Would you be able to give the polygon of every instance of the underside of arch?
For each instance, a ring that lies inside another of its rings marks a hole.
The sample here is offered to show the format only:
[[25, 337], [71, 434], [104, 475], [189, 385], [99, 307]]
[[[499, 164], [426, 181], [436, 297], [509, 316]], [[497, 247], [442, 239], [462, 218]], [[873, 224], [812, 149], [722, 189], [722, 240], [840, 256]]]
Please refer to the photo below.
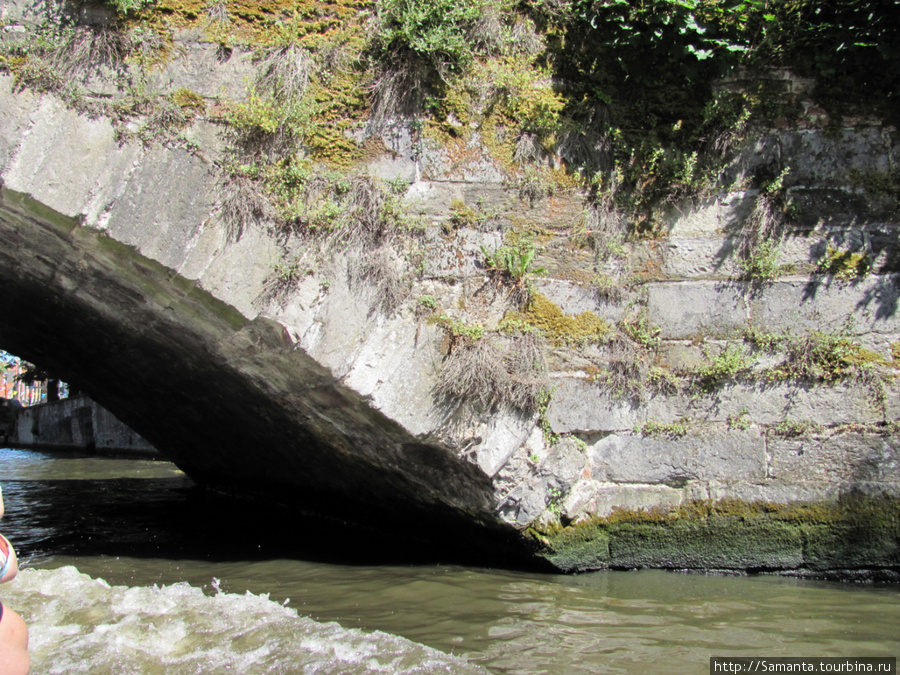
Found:
[[237, 494], [261, 496], [286, 506], [416, 529], [441, 524], [459, 532], [495, 535], [506, 528], [493, 518], [490, 480], [482, 471], [439, 444], [421, 441], [379, 412], [296, 346], [279, 324], [259, 317], [251, 321], [192, 282], [100, 232], [58, 213], [27, 196], [3, 188], [0, 213], [0, 347], [39, 364], [78, 386], [143, 436], [200, 484]]

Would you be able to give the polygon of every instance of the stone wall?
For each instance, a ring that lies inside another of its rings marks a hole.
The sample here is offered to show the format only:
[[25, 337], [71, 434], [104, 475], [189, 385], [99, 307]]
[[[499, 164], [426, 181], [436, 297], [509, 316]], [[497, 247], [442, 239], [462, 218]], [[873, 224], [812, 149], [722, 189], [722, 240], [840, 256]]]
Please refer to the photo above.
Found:
[[[274, 485], [331, 501], [353, 500], [352, 512], [376, 503], [397, 510], [436, 507], [507, 534], [534, 526], [550, 529], [661, 509], [673, 513], [700, 502], [736, 500], [747, 504], [842, 504], [858, 492], [896, 500], [900, 487], [896, 424], [900, 415], [896, 369], [900, 333], [897, 199], [865, 182], [893, 171], [900, 161], [896, 130], [869, 119], [829, 128], [818, 119], [794, 129], [761, 129], [733, 160], [721, 189], [708, 196], [671, 205], [662, 230], [651, 239], [625, 239], [614, 255], [605, 255], [584, 194], [571, 189], [538, 199], [524, 199], [476, 137], [463, 154], [427, 140], [414, 147], [406, 122], [359, 132], [382, 143], [387, 151], [355, 170], [382, 178], [409, 178], [404, 207], [419, 223], [414, 235], [392, 241], [386, 253], [403, 286], [399, 307], [383, 308], [384, 288], [352, 271], [366, 251], [323, 249], [318, 242], [263, 221], [235, 235], [221, 221], [222, 159], [229, 133], [213, 115], [196, 119], [174, 143], [140, 142], [107, 119], [80, 114], [53, 96], [15, 90], [10, 76], [0, 75], [0, 175], [4, 187], [0, 235], [9, 246], [4, 287], [26, 302], [63, 303], [75, 299], [99, 317], [72, 323], [123, 354], [47, 340], [37, 351], [62, 371], [80, 373], [77, 358], [108, 359], [158, 398], [174, 397], [175, 406], [135, 397], [108, 379], [94, 394], [200, 480], [240, 488]], [[576, 343], [546, 341], [547, 397], [527, 409], [442, 399], [434, 394], [452, 347], [448, 323], [456, 321], [485, 330], [497, 350], [516, 349], [515, 337], [498, 328], [519, 307], [486, 267], [483, 254], [523, 227], [537, 235], [538, 252], [529, 286], [570, 318], [588, 311], [612, 327], [611, 340]], [[152, 73], [152, 84], [160, 93], [187, 86], [214, 105], [245, 95], [241, 84], [254, 67], [248, 52], [217, 59], [215, 46], [180, 35], [181, 55]], [[786, 166], [785, 195], [795, 211], [778, 242], [778, 272], [763, 281], [745, 279], [739, 251], [760, 192], [745, 186], [754, 170]], [[852, 343], [856, 364], [829, 378], [774, 376], [791, 355], [749, 345], [749, 329], [775, 336], [829, 335]], [[555, 554], [551, 558], [563, 569], [682, 564], [645, 552], [577, 561]], [[624, 344], [643, 379], [635, 390], [619, 391], [607, 384]], [[822, 265], [832, 251], [867, 257], [866, 274], [840, 275]], [[698, 384], [715, 359], [739, 348], [744, 364], [725, 379]], [[275, 269], [286, 262], [309, 269], [273, 295]], [[24, 326], [0, 330], [0, 337], [29, 349], [39, 330]], [[450, 223], [454, 203], [491, 215], [486, 223]], [[648, 329], [645, 346], [620, 337], [640, 320]], [[804, 557], [770, 558], [770, 567], [803, 567]], [[767, 567], [763, 560], [735, 557], [732, 567]], [[600, 292], [597, 275], [615, 279], [616, 293]], [[867, 564], [897, 566], [895, 550]], [[96, 82], [96, 96], [123, 95]], [[192, 381], [203, 395], [183, 398]], [[53, 326], [52, 310], [36, 325]]]
[[112, 413], [88, 398], [79, 396], [17, 409], [13, 432], [7, 440], [12, 446], [42, 449], [79, 450], [104, 454], [154, 457], [159, 457], [158, 451], [146, 440], [115, 417]]

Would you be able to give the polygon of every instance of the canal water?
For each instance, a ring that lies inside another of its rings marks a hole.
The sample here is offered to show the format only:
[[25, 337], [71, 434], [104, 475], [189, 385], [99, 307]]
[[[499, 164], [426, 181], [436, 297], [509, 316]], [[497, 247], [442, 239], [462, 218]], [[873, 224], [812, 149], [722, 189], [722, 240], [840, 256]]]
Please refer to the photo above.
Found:
[[436, 562], [397, 549], [373, 533], [352, 530], [336, 535], [336, 524], [307, 520], [287, 522], [205, 497], [170, 463], [67, 455], [0, 449], [0, 479], [7, 508], [0, 529], [19, 550], [21, 571], [17, 579], [0, 588], [0, 599], [25, 617], [29, 625], [34, 674], [379, 673], [708, 673], [709, 656], [900, 656], [900, 587], [827, 583], [776, 577], [726, 577], [656, 571], [604, 572], [567, 576], [476, 568]]

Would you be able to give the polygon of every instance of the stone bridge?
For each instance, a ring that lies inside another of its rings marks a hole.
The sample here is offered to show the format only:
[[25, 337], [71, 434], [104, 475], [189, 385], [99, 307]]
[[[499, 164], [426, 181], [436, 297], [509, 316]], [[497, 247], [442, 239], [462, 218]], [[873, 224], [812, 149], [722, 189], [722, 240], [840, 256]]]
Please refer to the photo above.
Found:
[[[222, 123], [212, 115], [195, 120], [178, 143], [146, 142], [105, 117], [80, 113], [55, 96], [15, 90], [12, 76], [0, 73], [0, 346], [77, 384], [204, 486], [382, 526], [521, 556], [534, 547], [561, 570], [643, 566], [785, 570], [896, 569], [900, 563], [897, 508], [900, 462], [895, 426], [900, 415], [894, 372], [900, 349], [896, 196], [870, 195], [852, 176], [891, 172], [898, 162], [896, 133], [877, 124], [859, 123], [836, 138], [812, 126], [755, 140], [735, 162], [734, 172], [748, 174], [773, 156], [790, 159], [792, 197], [803, 213], [781, 245], [781, 272], [763, 286], [741, 280], [738, 240], [759, 191], [729, 191], [673, 210], [665, 239], [628, 244], [627, 268], [634, 282], [615, 297], [590, 285], [597, 265], [591, 250], [567, 244], [585, 215], [578, 193], [524, 201], [483, 154], [461, 168], [438, 148], [413, 150], [407, 133], [383, 134], [387, 151], [368, 167], [377, 177], [409, 179], [404, 204], [424, 222], [415, 261], [398, 246], [395, 265], [418, 270], [391, 311], [383, 310], [384, 285], [360, 283], [348, 251], [333, 252], [333, 266], [290, 275], [289, 287], [273, 294], [280, 264], [301, 259], [305, 242], [262, 225], [235, 232], [222, 224]], [[509, 294], [487, 278], [481, 251], [501, 243], [501, 230], [524, 218], [547, 234], [536, 262], [548, 271], [531, 286], [565, 320], [592, 315], [634, 337], [634, 326], [648, 326], [647, 346], [633, 339], [624, 356], [608, 344], [571, 345], [562, 337], [547, 352], [547, 395], [535, 407], [494, 406], [438, 397], [435, 391], [454, 343], [454, 320], [489, 330], [502, 349], [511, 339], [496, 327], [510, 314]], [[839, 334], [869, 365], [860, 376], [823, 384], [763, 376], [779, 359], [760, 353], [717, 380], [712, 366], [753, 324], [772, 335]], [[153, 77], [160, 91], [189, 88], [212, 102], [227, 92], [238, 98], [252, 65], [247, 53], [216, 59], [214, 46], [184, 42], [182, 56]], [[672, 373], [690, 373], [701, 389], [651, 388], [626, 396], [601, 386], [605, 366], [612, 372], [629, 358], [652, 371], [648, 383]], [[871, 272], [845, 279], [822, 263], [835, 250], [868, 257]], [[497, 216], [497, 228], [448, 221], [459, 204], [475, 205]], [[880, 519], [861, 535], [853, 499], [877, 500]], [[875, 541], [859, 556], [829, 541]], [[671, 535], [660, 513], [669, 513], [684, 530]], [[533, 539], [521, 533], [535, 524], [546, 531]]]
[[[10, 78], [3, 78], [3, 184], [0, 205], [0, 344], [9, 351], [40, 364], [81, 387], [160, 450], [199, 483], [224, 490], [262, 496], [342, 517], [393, 518], [399, 523], [424, 522], [498, 527], [493, 516], [490, 479], [477, 467], [440, 444], [404, 428], [299, 347], [287, 327], [254, 311], [252, 300], [260, 292], [274, 254], [274, 243], [251, 234], [232, 247], [208, 222], [214, 204], [211, 166], [187, 152], [118, 145], [108, 122], [83, 119], [51, 99], [10, 95]], [[394, 376], [406, 382], [415, 376], [413, 362]]]

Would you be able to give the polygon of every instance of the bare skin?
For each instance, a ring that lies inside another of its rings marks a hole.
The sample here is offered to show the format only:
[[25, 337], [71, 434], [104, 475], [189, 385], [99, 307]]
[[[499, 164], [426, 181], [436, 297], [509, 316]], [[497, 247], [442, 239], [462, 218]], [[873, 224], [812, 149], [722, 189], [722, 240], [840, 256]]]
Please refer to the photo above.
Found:
[[22, 617], [8, 607], [4, 607], [2, 618], [0, 622], [0, 675], [27, 675], [30, 667], [30, 657], [27, 649], [28, 633], [26, 624]]
[[[27, 649], [28, 639], [28, 632], [26, 624], [22, 617], [8, 607], [4, 606], [0, 620], [0, 675], [27, 675], [30, 667], [30, 657]], [[6, 554], [3, 558], [7, 560], [6, 571], [0, 578], [0, 584], [12, 580], [18, 572], [16, 554], [11, 544], [0, 534], [0, 550]], [[4, 510], [2, 495], [0, 490], [0, 518]]]

